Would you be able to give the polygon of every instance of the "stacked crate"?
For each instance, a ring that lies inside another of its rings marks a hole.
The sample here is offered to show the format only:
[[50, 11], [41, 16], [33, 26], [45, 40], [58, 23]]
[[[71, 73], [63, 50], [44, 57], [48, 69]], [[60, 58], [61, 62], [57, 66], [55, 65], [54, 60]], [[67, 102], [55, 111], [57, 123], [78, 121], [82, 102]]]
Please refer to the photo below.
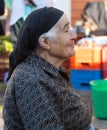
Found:
[[107, 78], [107, 47], [104, 47], [102, 50], [102, 77], [103, 79]]
[[102, 63], [102, 48], [100, 47], [88, 47], [80, 46], [82, 47], [76, 46], [75, 51], [75, 59], [73, 63], [71, 60], [70, 65], [71, 70], [70, 73], [70, 79], [75, 88], [79, 89], [80, 90], [91, 90], [90, 81], [92, 80], [101, 79], [102, 77], [102, 69], [101, 71]]
[[8, 71], [9, 67], [9, 57], [8, 59], [9, 55], [8, 53], [1, 53], [0, 56], [0, 81], [3, 81], [4, 75], [4, 73]]

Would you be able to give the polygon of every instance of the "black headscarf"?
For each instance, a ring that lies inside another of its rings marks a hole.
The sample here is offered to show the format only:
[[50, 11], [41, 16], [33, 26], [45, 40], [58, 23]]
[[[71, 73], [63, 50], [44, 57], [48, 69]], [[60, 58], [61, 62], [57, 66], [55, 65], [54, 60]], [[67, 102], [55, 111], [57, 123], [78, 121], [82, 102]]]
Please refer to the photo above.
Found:
[[61, 17], [63, 15], [63, 11], [60, 10], [53, 7], [46, 7], [39, 9], [31, 13], [26, 19], [23, 25], [19, 35], [18, 38], [17, 43], [14, 49], [9, 58], [9, 74], [8, 79], [9, 79], [12, 73], [16, 66], [27, 58], [27, 56], [29, 56], [39, 43], [38, 44], [38, 39], [40, 35], [44, 33], [49, 31], [57, 22]]

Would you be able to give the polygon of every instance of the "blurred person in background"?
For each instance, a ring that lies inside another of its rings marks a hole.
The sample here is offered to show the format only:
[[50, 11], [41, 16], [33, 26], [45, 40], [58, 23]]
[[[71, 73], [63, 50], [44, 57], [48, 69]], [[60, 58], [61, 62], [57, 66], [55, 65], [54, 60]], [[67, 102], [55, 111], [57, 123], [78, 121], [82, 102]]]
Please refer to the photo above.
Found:
[[36, 9], [47, 6], [52, 6], [53, 2], [52, 4], [52, 0], [5, 0], [5, 4], [8, 10], [8, 14], [6, 22], [6, 35], [9, 35], [10, 34], [12, 30], [11, 31], [10, 27], [15, 24], [17, 20], [21, 18], [25, 19], [27, 15]]
[[3, 15], [4, 13], [4, 0], [0, 0], [0, 15]]
[[92, 36], [105, 36], [103, 35], [107, 36], [107, 0], [101, 0], [103, 1], [98, 2], [100, 1], [95, 2], [97, 1], [91, 2], [87, 2], [87, 3], [84, 8], [83, 10], [82, 17], [81, 15], [83, 22], [83, 28], [85, 29], [86, 35], [87, 37], [87, 35]]
[[[4, 14], [5, 7], [4, 4], [4, 0], [0, 0], [0, 16]], [[0, 22], [0, 35], [4, 35], [4, 32], [3, 27], [1, 21]]]
[[74, 42], [75, 36], [70, 29], [70, 23], [65, 13], [58, 9], [51, 7], [44, 7], [33, 12], [27, 17], [22, 27], [15, 47], [9, 58], [9, 65], [10, 63], [8, 82], [4, 97], [3, 112], [4, 126], [4, 130], [90, 130], [94, 130], [91, 124], [92, 114], [92, 109], [90, 105], [83, 99], [82, 99], [78, 93], [71, 84], [63, 68], [62, 67], [62, 63], [67, 59], [74, 55], [75, 51], [74, 50]]

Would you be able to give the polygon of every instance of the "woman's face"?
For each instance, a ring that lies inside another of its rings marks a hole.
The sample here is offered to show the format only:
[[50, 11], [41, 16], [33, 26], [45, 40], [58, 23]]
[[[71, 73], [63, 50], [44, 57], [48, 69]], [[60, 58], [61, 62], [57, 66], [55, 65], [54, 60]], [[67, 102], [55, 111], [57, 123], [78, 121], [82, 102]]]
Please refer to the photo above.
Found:
[[49, 55], [53, 57], [55, 57], [59, 59], [62, 59], [63, 60], [68, 58], [74, 55], [75, 51], [74, 50], [74, 43], [75, 35], [71, 32], [69, 22], [65, 14], [60, 18], [60, 19], [50, 31], [54, 32], [55, 30], [56, 32], [56, 36], [55, 34], [54, 38], [50, 39], [50, 46]]

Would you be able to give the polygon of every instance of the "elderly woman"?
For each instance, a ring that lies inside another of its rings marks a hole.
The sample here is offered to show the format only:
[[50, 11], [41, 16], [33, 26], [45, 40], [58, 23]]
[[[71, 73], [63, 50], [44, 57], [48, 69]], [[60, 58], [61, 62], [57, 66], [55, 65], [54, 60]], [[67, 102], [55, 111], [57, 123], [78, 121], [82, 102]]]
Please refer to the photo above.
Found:
[[64, 71], [61, 67], [62, 63], [67, 59], [73, 55], [74, 55], [74, 40], [75, 36], [70, 30], [70, 24], [66, 16], [62, 11], [52, 7], [48, 8], [46, 7], [37, 10], [33, 12], [29, 15], [25, 21], [20, 33], [16, 46], [10, 56], [10, 63], [9, 78], [8, 76], [9, 81], [6, 90], [4, 98], [3, 116], [4, 120], [4, 130], [89, 130], [92, 116], [92, 110], [88, 104], [81, 98], [70, 83], [69, 79]]

